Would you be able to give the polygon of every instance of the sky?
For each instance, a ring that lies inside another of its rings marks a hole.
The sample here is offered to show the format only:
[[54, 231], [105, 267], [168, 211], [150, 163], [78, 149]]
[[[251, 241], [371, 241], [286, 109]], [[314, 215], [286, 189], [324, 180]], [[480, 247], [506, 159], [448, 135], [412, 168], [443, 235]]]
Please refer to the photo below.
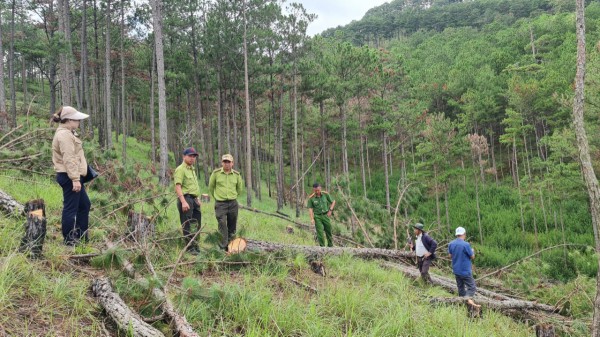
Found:
[[317, 19], [308, 26], [308, 35], [312, 36], [321, 32], [329, 28], [336, 27], [339, 25], [346, 25], [352, 21], [361, 19], [369, 9], [390, 1], [391, 0], [294, 0], [294, 2], [301, 3], [308, 12], [318, 15]]

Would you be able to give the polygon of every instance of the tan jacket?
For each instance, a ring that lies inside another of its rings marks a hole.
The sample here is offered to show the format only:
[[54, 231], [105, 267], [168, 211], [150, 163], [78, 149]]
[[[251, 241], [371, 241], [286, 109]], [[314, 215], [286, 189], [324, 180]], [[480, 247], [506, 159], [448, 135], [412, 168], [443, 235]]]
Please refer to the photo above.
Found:
[[82, 141], [74, 135], [72, 131], [61, 125], [57, 129], [52, 142], [52, 156], [55, 172], [64, 172], [68, 174], [69, 178], [73, 181], [79, 181], [81, 176], [85, 176], [87, 173], [87, 162], [85, 158], [82, 146]]

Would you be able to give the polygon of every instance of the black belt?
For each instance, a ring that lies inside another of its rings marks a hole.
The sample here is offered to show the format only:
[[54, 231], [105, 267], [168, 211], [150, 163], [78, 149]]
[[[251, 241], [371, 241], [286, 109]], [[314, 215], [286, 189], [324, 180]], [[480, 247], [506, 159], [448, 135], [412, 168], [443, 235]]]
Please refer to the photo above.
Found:
[[190, 194], [183, 194], [183, 196], [187, 198], [187, 197], [196, 198], [197, 198], [197, 196]]
[[217, 202], [227, 203], [230, 202], [237, 201], [237, 199], [231, 199], [229, 200], [217, 200]]

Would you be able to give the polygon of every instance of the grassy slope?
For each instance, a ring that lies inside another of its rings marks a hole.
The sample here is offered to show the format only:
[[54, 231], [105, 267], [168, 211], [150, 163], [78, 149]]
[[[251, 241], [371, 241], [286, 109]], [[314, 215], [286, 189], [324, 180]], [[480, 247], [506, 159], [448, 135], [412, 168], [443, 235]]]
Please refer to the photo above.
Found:
[[[463, 307], [431, 307], [427, 302], [427, 296], [445, 296], [445, 292], [436, 288], [425, 288], [395, 272], [383, 269], [376, 263], [344, 257], [325, 258], [328, 276], [324, 278], [312, 273], [304, 257], [289, 254], [225, 256], [215, 248], [213, 233], [217, 227], [212, 203], [203, 206], [203, 252], [195, 264], [178, 268], [172, 289], [174, 302], [202, 335], [291, 336], [525, 336], [533, 334], [532, 329], [494, 312], [486, 313], [484, 319], [473, 321], [467, 319]], [[0, 328], [0, 334], [16, 335], [73, 336], [103, 336], [103, 314], [88, 293], [91, 276], [103, 273], [110, 275], [116, 287], [129, 304], [145, 315], [152, 316], [157, 305], [149, 298], [147, 290], [135, 284], [118, 270], [118, 257], [125, 256], [138, 265], [139, 270], [145, 272], [138, 253], [123, 251], [93, 260], [95, 268], [70, 262], [65, 255], [98, 250], [105, 236], [122, 237], [126, 219], [119, 213], [106, 217], [109, 210], [137, 196], [131, 195], [108, 196], [106, 191], [89, 191], [91, 200], [110, 200], [108, 207], [94, 204], [91, 216], [91, 244], [74, 250], [61, 246], [60, 217], [62, 194], [51, 176], [27, 176], [15, 171], [0, 173], [0, 188], [23, 202], [33, 198], [44, 198], [47, 204], [48, 231], [43, 260], [32, 261], [17, 253], [23, 219], [0, 217]], [[286, 243], [314, 244], [312, 234], [296, 229], [293, 235], [285, 232], [285, 221], [240, 210], [239, 233], [246, 237]], [[167, 240], [156, 243], [148, 251], [161, 280], [166, 280], [181, 248], [179, 241]], [[179, 228], [176, 207], [171, 202], [164, 210], [158, 224], [158, 239], [178, 236]], [[148, 146], [130, 140], [129, 160], [147, 168]], [[291, 282], [290, 277], [316, 288], [320, 292], [314, 295]], [[255, 207], [268, 211], [275, 209], [273, 201], [263, 198], [264, 202], [255, 202]], [[223, 261], [246, 261], [246, 265], [220, 263]], [[157, 322], [157, 327], [168, 333], [165, 325]], [[194, 257], [186, 256], [184, 261], [193, 261]]]

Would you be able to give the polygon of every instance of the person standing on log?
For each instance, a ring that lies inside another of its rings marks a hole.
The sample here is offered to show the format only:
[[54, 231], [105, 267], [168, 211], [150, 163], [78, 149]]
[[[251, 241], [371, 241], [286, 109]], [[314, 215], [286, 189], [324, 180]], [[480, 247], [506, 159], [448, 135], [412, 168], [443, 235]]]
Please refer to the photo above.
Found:
[[88, 228], [91, 203], [82, 181], [87, 174], [87, 163], [84, 153], [81, 140], [76, 132], [80, 125], [80, 121], [90, 116], [80, 112], [69, 106], [64, 106], [52, 116], [52, 120], [59, 124], [53, 138], [52, 147], [52, 159], [56, 176], [56, 180], [63, 190], [63, 206], [61, 222], [64, 245], [73, 246], [81, 241], [88, 242]]
[[415, 244], [410, 243], [410, 248], [417, 254], [417, 266], [421, 274], [422, 280], [431, 285], [432, 281], [429, 271], [430, 266], [432, 262], [436, 257], [435, 253], [437, 246], [437, 242], [424, 231], [424, 225], [420, 223], [416, 223], [413, 227], [415, 236], [416, 237]]
[[221, 238], [220, 247], [227, 252], [229, 241], [235, 236], [237, 224], [238, 208], [237, 197], [242, 193], [243, 183], [240, 172], [233, 170], [234, 161], [232, 154], [226, 154], [222, 156], [222, 167], [214, 170], [211, 175], [209, 181], [209, 193], [215, 200], [215, 213]]
[[[336, 203], [327, 192], [323, 191], [319, 183], [313, 183], [313, 192], [309, 197], [308, 203], [307, 203], [312, 225], [315, 225], [318, 241], [320, 246], [324, 246], [333, 247], [333, 243], [332, 230], [330, 218]], [[326, 236], [327, 243], [324, 241]]]
[[474, 297], [476, 290], [476, 285], [472, 273], [472, 261], [475, 257], [475, 254], [469, 243], [465, 241], [466, 237], [466, 230], [462, 227], [457, 227], [455, 233], [456, 239], [451, 242], [448, 247], [448, 252], [451, 258], [453, 271], [457, 283], [458, 291], [460, 297]]
[[175, 190], [177, 195], [178, 200], [177, 204], [185, 242], [187, 246], [187, 250], [190, 254], [197, 255], [199, 252], [197, 241], [194, 237], [201, 227], [201, 202], [199, 198], [200, 192], [196, 171], [194, 166], [198, 154], [193, 147], [184, 148], [182, 164], [177, 167], [174, 173]]

